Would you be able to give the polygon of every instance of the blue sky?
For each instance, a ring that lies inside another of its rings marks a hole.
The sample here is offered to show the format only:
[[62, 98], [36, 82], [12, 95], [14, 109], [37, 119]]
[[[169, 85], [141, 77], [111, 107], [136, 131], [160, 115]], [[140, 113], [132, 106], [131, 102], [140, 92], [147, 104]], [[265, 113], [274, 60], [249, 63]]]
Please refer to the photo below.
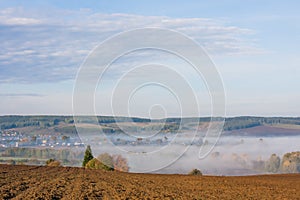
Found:
[[[300, 80], [300, 13], [300, 1], [236, 1], [232, 0], [218, 1], [151, 1], [25, 1], [0, 1], [0, 114], [72, 114], [72, 96], [74, 81], [79, 67], [91, 50], [98, 44], [114, 34], [136, 28], [151, 27], [157, 27], [166, 28], [178, 31], [187, 35], [203, 46], [215, 64], [223, 79], [227, 100], [227, 116], [246, 115], [279, 116], [300, 116], [300, 96], [299, 92]], [[105, 104], [97, 110], [98, 114], [110, 114]], [[152, 59], [145, 60], [135, 57], [128, 61], [133, 62], [148, 62]], [[128, 60], [124, 59], [123, 68]], [[194, 81], [193, 85], [202, 84]], [[145, 113], [135, 113], [140, 116]], [[200, 99], [203, 94], [199, 91]], [[177, 65], [173, 59], [172, 64]]]

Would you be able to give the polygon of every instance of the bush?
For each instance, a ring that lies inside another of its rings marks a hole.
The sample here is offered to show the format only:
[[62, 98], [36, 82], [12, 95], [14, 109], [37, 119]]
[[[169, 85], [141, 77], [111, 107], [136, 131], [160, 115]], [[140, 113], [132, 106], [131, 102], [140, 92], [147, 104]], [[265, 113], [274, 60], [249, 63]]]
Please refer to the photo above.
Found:
[[46, 166], [50, 166], [54, 167], [61, 166], [61, 163], [58, 161], [54, 159], [50, 159], [46, 161]]
[[102, 164], [98, 159], [94, 158], [92, 160], [88, 161], [88, 162], [85, 166], [85, 168], [92, 169], [101, 169], [101, 166]]
[[14, 160], [9, 160], [8, 164], [12, 165], [16, 165], [16, 161]]
[[192, 175], [202, 176], [202, 172], [198, 169], [194, 169], [187, 174]]
[[125, 172], [128, 172], [129, 170], [129, 168], [128, 163], [126, 158], [124, 158], [120, 155], [115, 155], [114, 154], [113, 159], [114, 170]]
[[114, 169], [110, 167], [107, 166], [100, 161], [96, 158], [94, 158], [88, 162], [85, 167], [89, 169], [101, 169], [109, 171], [113, 171]]
[[94, 158], [88, 162], [85, 166], [86, 168], [93, 169], [102, 169], [107, 171], [111, 171], [115, 170], [124, 172], [128, 172], [129, 170], [129, 168], [127, 160], [120, 155], [111, 155], [107, 153], [103, 153], [105, 154], [101, 154], [96, 158]]
[[105, 154], [100, 154], [97, 159], [103, 164], [103, 169], [109, 171], [110, 171], [114, 170], [114, 166], [113, 157], [107, 153], [103, 153]]

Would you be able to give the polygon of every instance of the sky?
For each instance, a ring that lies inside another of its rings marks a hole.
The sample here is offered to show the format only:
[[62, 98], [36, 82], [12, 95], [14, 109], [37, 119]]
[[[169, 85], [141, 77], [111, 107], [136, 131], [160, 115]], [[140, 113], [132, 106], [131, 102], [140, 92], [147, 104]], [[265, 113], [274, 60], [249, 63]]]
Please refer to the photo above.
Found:
[[[214, 64], [222, 79], [226, 98], [226, 116], [252, 115], [259, 116], [300, 116], [300, 49], [300, 5], [299, 1], [269, 1], [250, 0], [240, 1], [232, 0], [216, 1], [157, 1], [126, 1], [62, 1], [56, 0], [8, 1], [0, 0], [0, 115], [73, 114], [73, 93], [77, 75], [84, 61], [99, 44], [117, 34], [134, 29], [153, 27], [168, 29], [184, 34], [202, 46]], [[205, 81], [194, 74], [190, 66], [172, 55], [157, 51], [140, 51], [124, 56], [113, 63], [110, 69], [95, 90], [95, 113], [102, 115], [115, 114], [110, 107], [114, 103], [123, 109], [126, 104], [133, 109], [131, 115], [147, 117], [152, 116], [175, 116], [180, 114], [174, 95], [155, 86], [153, 88], [145, 87], [131, 99], [121, 95], [126, 89], [133, 88], [132, 84], [142, 83], [132, 80], [132, 76], [128, 77], [118, 91], [118, 98], [112, 100], [112, 90], [119, 79], [130, 67], [156, 63], [162, 65], [170, 65], [180, 72], [192, 88], [199, 101], [201, 115], [209, 115], [211, 110], [210, 92], [205, 86]], [[176, 76], [172, 77], [164, 67], [135, 72], [135, 79], [150, 80], [160, 75], [171, 83], [177, 83]], [[191, 96], [183, 94], [182, 101], [189, 102]], [[116, 113], [118, 115], [129, 115], [126, 109]], [[187, 112], [194, 115], [192, 103]], [[180, 91], [182, 84], [175, 85]]]

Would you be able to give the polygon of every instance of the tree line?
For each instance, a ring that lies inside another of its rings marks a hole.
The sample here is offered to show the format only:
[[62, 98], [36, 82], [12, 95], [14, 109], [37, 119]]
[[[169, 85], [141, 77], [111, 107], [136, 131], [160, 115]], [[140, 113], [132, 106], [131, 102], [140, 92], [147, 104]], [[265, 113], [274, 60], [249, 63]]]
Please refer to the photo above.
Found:
[[278, 155], [274, 154], [273, 153], [267, 161], [261, 161], [263, 160], [258, 161], [254, 161], [253, 164], [254, 169], [268, 172], [273, 173], [300, 173], [300, 151], [296, 152], [294, 152], [286, 153], [281, 159]]

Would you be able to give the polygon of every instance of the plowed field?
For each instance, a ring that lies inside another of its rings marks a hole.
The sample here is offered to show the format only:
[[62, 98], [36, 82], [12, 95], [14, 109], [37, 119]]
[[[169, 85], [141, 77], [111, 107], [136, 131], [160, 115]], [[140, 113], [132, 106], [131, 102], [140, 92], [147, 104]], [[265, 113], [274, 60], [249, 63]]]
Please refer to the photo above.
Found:
[[59, 167], [25, 166], [0, 165], [0, 199], [300, 199], [300, 174], [288, 175], [274, 175], [235, 177], [198, 176], [178, 175], [137, 174], [116, 172], [110, 172], [98, 170], [90, 170], [81, 168]]

